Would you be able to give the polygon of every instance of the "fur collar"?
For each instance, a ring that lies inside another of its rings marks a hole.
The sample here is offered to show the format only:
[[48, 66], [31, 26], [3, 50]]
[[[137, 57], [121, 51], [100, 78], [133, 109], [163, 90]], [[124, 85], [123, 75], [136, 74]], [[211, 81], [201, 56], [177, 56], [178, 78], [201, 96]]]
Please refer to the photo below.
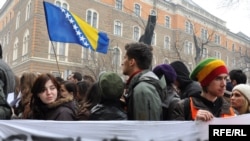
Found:
[[58, 99], [54, 102], [47, 105], [48, 108], [54, 108], [69, 102], [72, 101], [73, 101], [73, 96], [67, 96], [69, 97], [64, 97], [66, 98], [62, 97]]

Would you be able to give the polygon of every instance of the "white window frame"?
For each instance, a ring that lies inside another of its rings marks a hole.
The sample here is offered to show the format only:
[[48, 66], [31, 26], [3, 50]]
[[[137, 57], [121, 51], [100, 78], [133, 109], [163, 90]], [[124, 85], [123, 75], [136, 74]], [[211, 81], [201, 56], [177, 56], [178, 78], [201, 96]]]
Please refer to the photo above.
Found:
[[218, 51], [214, 51], [214, 57], [218, 59], [221, 59], [221, 53]]
[[122, 36], [122, 22], [118, 20], [115, 20], [114, 23], [114, 35], [121, 36]]
[[123, 0], [115, 0], [115, 9], [120, 10], [124, 9], [123, 8]]
[[220, 36], [217, 34], [215, 34], [214, 40], [216, 41], [213, 41], [217, 44], [220, 44], [221, 42]]
[[191, 22], [187, 21], [185, 23], [185, 32], [189, 34], [193, 34], [193, 24]]
[[25, 20], [26, 21], [30, 18], [31, 10], [31, 0], [27, 3], [26, 7], [26, 11]]
[[138, 26], [134, 26], [133, 31], [133, 38], [135, 41], [139, 41], [140, 35], [140, 27]]
[[141, 6], [140, 5], [136, 3], [135, 5], [134, 3], [134, 14], [137, 16], [141, 16]]
[[27, 54], [28, 55], [29, 42], [30, 38], [29, 40], [30, 37], [29, 30], [26, 30], [23, 37], [23, 41], [22, 54], [22, 61], [29, 59], [28, 58]]
[[189, 41], [186, 40], [184, 43], [184, 50], [185, 54], [189, 55], [193, 55], [193, 43]]
[[97, 11], [93, 9], [87, 9], [86, 12], [86, 19], [87, 23], [91, 25], [92, 27], [97, 28], [98, 28], [99, 19], [99, 15]]
[[17, 14], [16, 21], [16, 29], [18, 29], [20, 24], [20, 10]]
[[170, 50], [170, 37], [169, 36], [165, 36], [164, 39], [164, 49]]
[[171, 20], [170, 16], [165, 16], [165, 27], [170, 28], [171, 26]]
[[13, 59], [12, 57], [13, 61], [17, 60], [18, 52], [18, 46], [19, 42], [18, 38], [15, 38], [13, 50]]

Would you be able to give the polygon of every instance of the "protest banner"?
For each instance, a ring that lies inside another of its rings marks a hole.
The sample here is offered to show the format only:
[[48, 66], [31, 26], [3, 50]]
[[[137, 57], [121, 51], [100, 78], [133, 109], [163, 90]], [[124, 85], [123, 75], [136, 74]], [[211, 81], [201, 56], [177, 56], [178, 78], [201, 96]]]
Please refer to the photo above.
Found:
[[215, 118], [209, 122], [195, 121], [55, 121], [33, 120], [0, 120], [0, 140], [12, 140], [16, 139], [30, 141], [36, 140], [37, 141], [43, 140], [64, 141], [122, 141], [199, 141], [208, 141], [209, 137], [209, 125], [248, 125], [250, 129], [250, 114], [227, 118]]

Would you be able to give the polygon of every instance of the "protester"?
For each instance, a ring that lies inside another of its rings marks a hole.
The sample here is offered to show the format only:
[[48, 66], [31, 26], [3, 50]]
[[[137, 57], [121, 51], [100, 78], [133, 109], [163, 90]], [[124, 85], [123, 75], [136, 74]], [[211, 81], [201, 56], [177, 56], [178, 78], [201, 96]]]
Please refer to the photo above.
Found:
[[78, 104], [76, 100], [77, 94], [77, 84], [73, 83], [75, 82], [69, 81], [62, 81], [60, 84], [61, 88], [60, 89], [61, 95], [63, 98], [67, 98], [73, 102], [75, 110], [75, 112], [77, 112]]
[[84, 75], [83, 78], [83, 80], [88, 81], [92, 83], [93, 83], [95, 82], [94, 78], [90, 75]]
[[250, 86], [247, 84], [239, 84], [235, 86], [232, 91], [231, 100], [230, 98], [232, 107], [238, 111], [238, 114], [243, 114], [250, 113]]
[[79, 104], [79, 106], [77, 114], [77, 120], [89, 120], [89, 119], [91, 112], [92, 111], [90, 111], [92, 107], [93, 107], [98, 103], [99, 103], [98, 85], [98, 84], [96, 81], [95, 83], [91, 84], [89, 88], [87, 90], [86, 94], [82, 100], [78, 102]]
[[242, 70], [238, 69], [234, 69], [229, 72], [229, 76], [231, 81], [231, 83], [233, 87], [237, 85], [238, 84], [246, 84], [247, 80], [247, 76], [246, 75]]
[[223, 97], [226, 86], [226, 80], [228, 76], [228, 71], [225, 64], [222, 60], [213, 58], [207, 58], [199, 63], [196, 67], [192, 72], [190, 76], [191, 79], [200, 83], [202, 87], [202, 91], [200, 95], [194, 95], [189, 98], [184, 99], [179, 102], [178, 103], [172, 114], [173, 119], [178, 120], [197, 120], [208, 121], [216, 117], [227, 117], [236, 115], [233, 108], [230, 105]]
[[77, 83], [77, 93], [76, 100], [79, 104], [80, 101], [84, 101], [86, 99], [86, 95], [88, 94], [86, 94], [88, 90], [93, 83], [89, 81], [84, 80]]
[[187, 67], [183, 62], [179, 61], [175, 61], [169, 64], [174, 68], [174, 69], [177, 75], [176, 81], [174, 83], [177, 87], [179, 90], [179, 94], [181, 99], [183, 99], [194, 95], [198, 95], [200, 94], [202, 90], [200, 84], [198, 82], [191, 80], [189, 76], [190, 74], [190, 73]]
[[149, 83], [141, 81], [143, 82], [136, 83], [143, 79], [155, 79], [159, 81], [158, 77], [150, 70], [153, 56], [152, 51], [152, 47], [147, 45], [143, 43], [130, 43], [125, 45], [125, 50], [126, 50], [122, 65], [123, 74], [129, 76], [129, 78], [126, 83], [126, 92], [125, 97], [127, 105], [127, 112], [129, 120], [162, 120], [162, 115], [161, 100], [159, 95], [155, 86]]
[[176, 80], [176, 75], [177, 77], [175, 70], [170, 65], [166, 64], [160, 64], [162, 65], [157, 65], [153, 70], [153, 72], [157, 75], [159, 79], [162, 79], [163, 76], [166, 83], [166, 89], [163, 89], [167, 91], [166, 94], [167, 95], [164, 95], [162, 99], [163, 115], [163, 120], [167, 120], [171, 119], [170, 115], [172, 115], [168, 113], [171, 113], [176, 105], [179, 100], [180, 102], [180, 97], [179, 97], [177, 89], [174, 83]]
[[[96, 103], [92, 102], [94, 106], [90, 108], [91, 113], [89, 119], [90, 120], [125, 120], [127, 119], [127, 115], [121, 104], [120, 99], [123, 93], [124, 89], [124, 85], [123, 81], [119, 75], [113, 72], [106, 72], [102, 74], [101, 74], [97, 83], [98, 89], [98, 93], [95, 93], [95, 95], [88, 95], [88, 97], [87, 101], [96, 101]], [[95, 100], [92, 99], [97, 99]]]
[[2, 47], [0, 43], [0, 77], [0, 119], [11, 119], [12, 113], [12, 109], [8, 102], [7, 101], [7, 97], [9, 93], [13, 93], [15, 88], [15, 75], [11, 69], [6, 62], [5, 63], [3, 59], [2, 61]]
[[62, 97], [60, 91], [60, 85], [56, 79], [53, 75], [49, 73], [45, 73], [38, 76], [31, 90], [32, 94], [31, 104], [32, 114], [32, 119], [49, 120], [66, 120], [70, 121], [75, 120], [75, 109], [74, 104], [71, 99]]
[[81, 73], [79, 72], [74, 72], [69, 76], [68, 80], [69, 80], [75, 83], [82, 81], [83, 78]]
[[21, 75], [20, 80], [20, 88], [21, 100], [18, 107], [19, 110], [17, 114], [18, 118], [24, 119], [28, 119], [31, 118], [31, 114], [30, 103], [32, 95], [31, 90], [36, 79], [38, 75], [36, 73], [30, 72], [25, 72]]

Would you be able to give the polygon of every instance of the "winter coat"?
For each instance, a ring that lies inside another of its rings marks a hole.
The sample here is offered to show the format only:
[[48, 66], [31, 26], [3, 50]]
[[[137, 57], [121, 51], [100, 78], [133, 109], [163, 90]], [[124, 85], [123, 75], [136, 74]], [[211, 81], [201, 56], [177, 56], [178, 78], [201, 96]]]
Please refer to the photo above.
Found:
[[115, 104], [98, 104], [91, 109], [91, 114], [89, 118], [89, 120], [125, 120], [127, 119], [127, 115], [119, 103]]
[[152, 71], [148, 70], [145, 70], [138, 73], [132, 78], [131, 78], [129, 83], [127, 87], [126, 101], [127, 105], [127, 109], [128, 119], [131, 120], [161, 120], [162, 118], [162, 113], [161, 100], [159, 95], [156, 89], [153, 85], [146, 82], [141, 82], [138, 84], [133, 88], [134, 84], [136, 84], [139, 80], [140, 79], [147, 79], [147, 77], [151, 77], [158, 80], [158, 78]]
[[[209, 111], [210, 112], [215, 116], [213, 117], [222, 117], [222, 115], [228, 115], [232, 114], [230, 109], [231, 109], [230, 103], [227, 102], [223, 97], [219, 97], [213, 102], [210, 101], [206, 99], [200, 95], [197, 95], [192, 97], [191, 96], [193, 104], [196, 109], [200, 109]], [[180, 101], [178, 103], [171, 115], [172, 119], [177, 120], [193, 120], [190, 106], [190, 102], [189, 98], [185, 98], [187, 99], [183, 99]], [[235, 114], [231, 115], [233, 116], [237, 115]], [[187, 102], [184, 102], [188, 100], [188, 104]], [[187, 106], [189, 107], [186, 107]]]
[[14, 74], [9, 66], [1, 59], [0, 60], [0, 119], [10, 119], [12, 115], [12, 111], [10, 106], [7, 101], [7, 98], [8, 94], [14, 92], [15, 80]]
[[42, 110], [43, 116], [41, 117], [37, 117], [37, 115], [32, 116], [37, 118], [34, 119], [51, 120], [67, 121], [71, 121], [76, 120], [76, 108], [74, 100], [73, 102], [73, 97], [68, 97], [66, 98], [61, 98], [54, 102], [50, 104], [46, 105], [43, 106], [41, 110]]

